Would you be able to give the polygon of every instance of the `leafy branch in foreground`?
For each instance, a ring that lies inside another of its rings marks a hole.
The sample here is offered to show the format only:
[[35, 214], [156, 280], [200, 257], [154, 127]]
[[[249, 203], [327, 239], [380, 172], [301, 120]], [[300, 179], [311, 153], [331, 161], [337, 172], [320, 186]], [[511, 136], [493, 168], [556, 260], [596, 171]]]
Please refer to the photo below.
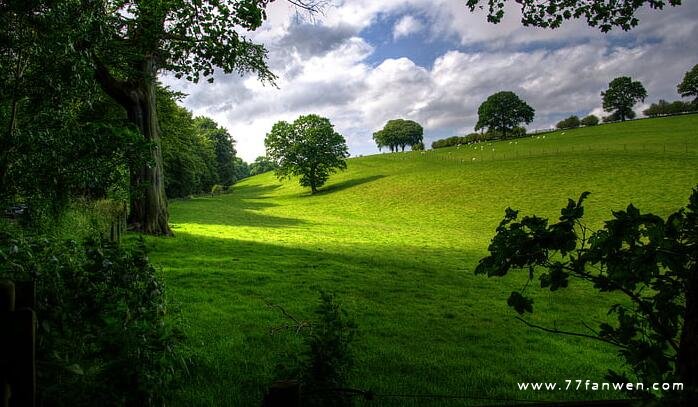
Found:
[[[535, 0], [514, 0], [521, 8], [521, 21], [524, 26], [530, 26], [548, 28], [559, 28], [564, 21], [572, 19], [584, 19], [590, 27], [597, 27], [603, 32], [607, 32], [616, 27], [626, 31], [638, 25], [639, 20], [636, 14], [638, 10], [646, 6], [651, 9], [662, 10], [666, 5], [677, 6], [682, 4], [682, 0], [576, 0], [549, 0], [545, 1]], [[471, 11], [487, 8], [487, 20], [492, 23], [500, 23], [505, 13], [506, 0], [467, 0], [466, 5]]]
[[[617, 319], [616, 324], [602, 323], [596, 331], [585, 324], [588, 333], [563, 331], [534, 324], [518, 317], [528, 326], [549, 332], [597, 339], [618, 346], [620, 354], [636, 376], [645, 383], [670, 382], [679, 377], [685, 388], [680, 397], [687, 401], [697, 395], [698, 385], [698, 272], [696, 264], [698, 257], [698, 186], [689, 199], [688, 205], [664, 219], [651, 213], [644, 214], [631, 204], [625, 211], [613, 212], [613, 219], [606, 221], [603, 229], [592, 232], [582, 222], [584, 212], [583, 203], [590, 193], [584, 192], [577, 201], [570, 199], [556, 224], [538, 216], [526, 216], [519, 219], [519, 212], [508, 208], [488, 248], [490, 255], [480, 260], [474, 273], [501, 277], [513, 270], [526, 270], [531, 283], [537, 273], [540, 287], [554, 291], [568, 287], [571, 279], [585, 281], [601, 292], [618, 292], [628, 299], [611, 305], [608, 313]], [[533, 299], [526, 296], [525, 289], [511, 293], [507, 303], [521, 315], [533, 312]], [[625, 375], [609, 371], [609, 378], [616, 381], [628, 381]]]

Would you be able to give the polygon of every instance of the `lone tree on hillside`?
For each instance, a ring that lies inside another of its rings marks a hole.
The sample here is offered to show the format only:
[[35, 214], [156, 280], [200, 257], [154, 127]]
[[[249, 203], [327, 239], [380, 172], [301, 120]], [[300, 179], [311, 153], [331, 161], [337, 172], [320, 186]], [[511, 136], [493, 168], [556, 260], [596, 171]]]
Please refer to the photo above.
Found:
[[389, 147], [391, 151], [397, 151], [399, 146], [403, 152], [406, 146], [414, 146], [423, 141], [423, 129], [421, 125], [415, 121], [402, 119], [395, 119], [387, 122], [383, 129], [374, 133], [373, 137], [379, 149], [383, 147]]
[[607, 91], [601, 93], [603, 104], [603, 109], [607, 112], [611, 112], [611, 118], [622, 121], [636, 117], [633, 107], [636, 103], [643, 101], [647, 97], [647, 93], [642, 83], [638, 81], [633, 81], [630, 77], [624, 76], [616, 78], [609, 83], [609, 87]]
[[[135, 0], [101, 1], [67, 0], [60, 1], [36, 0], [36, 15], [51, 14], [50, 24], [63, 27], [74, 46], [93, 68], [94, 76], [105, 93], [123, 107], [131, 123], [152, 147], [149, 162], [137, 168], [130, 168], [131, 196], [129, 222], [133, 228], [151, 234], [170, 234], [167, 204], [164, 188], [162, 155], [160, 145], [160, 135], [156, 107], [156, 77], [164, 68], [178, 77], [197, 82], [202, 76], [212, 83], [214, 70], [219, 69], [226, 73], [254, 73], [263, 81], [272, 83], [276, 76], [267, 68], [265, 47], [248, 40], [242, 33], [258, 29], [266, 18], [265, 9], [270, 0], [203, 0], [199, 1], [165, 0]], [[293, 4], [315, 11], [314, 0], [291, 0]], [[46, 23], [38, 17], [37, 25]]]
[[[698, 395], [698, 188], [696, 186], [686, 207], [664, 219], [649, 213], [643, 214], [631, 204], [625, 211], [613, 212], [613, 219], [606, 221], [604, 228], [593, 233], [581, 222], [584, 214], [583, 202], [590, 193], [584, 192], [578, 201], [569, 200], [558, 221], [552, 224], [546, 219], [535, 216], [518, 217], [518, 211], [508, 208], [488, 248], [490, 255], [480, 260], [474, 273], [501, 277], [515, 270], [526, 271], [530, 284], [539, 273], [540, 287], [554, 291], [565, 288], [571, 283], [587, 282], [600, 292], [613, 292], [625, 298], [610, 307], [608, 314], [617, 317], [617, 322], [602, 322], [596, 330], [585, 323], [581, 332], [537, 325], [522, 318], [516, 318], [530, 327], [554, 333], [595, 339], [615, 346], [639, 380], [646, 383], [672, 382], [681, 381], [685, 387], [679, 398], [695, 401]], [[507, 303], [521, 315], [533, 312], [533, 300], [525, 295], [527, 283], [522, 290], [511, 293]], [[608, 378], [614, 382], [631, 382], [624, 374], [609, 371]]]
[[677, 90], [682, 97], [694, 97], [693, 103], [698, 105], [698, 64], [685, 74], [682, 82], [677, 86]]
[[267, 155], [276, 165], [276, 174], [279, 179], [288, 178], [292, 176], [300, 176], [300, 185], [310, 187], [313, 194], [326, 182], [330, 175], [338, 170], [346, 169], [345, 158], [349, 155], [344, 137], [336, 132], [328, 119], [313, 114], [299, 117], [292, 123], [281, 121], [276, 123], [266, 137], [265, 142]]
[[490, 131], [494, 130], [500, 132], [503, 138], [506, 138], [508, 132], [517, 126], [522, 123], [528, 124], [534, 120], [535, 110], [522, 100], [514, 93], [510, 91], [501, 91], [490, 96], [486, 101], [482, 103], [478, 110], [479, 119], [475, 127], [476, 131], [486, 128]]
[[[548, 28], [558, 28], [565, 20], [585, 18], [589, 26], [597, 27], [603, 32], [609, 32], [613, 27], [618, 27], [626, 31], [636, 26], [639, 21], [635, 16], [636, 11], [645, 6], [655, 9], [663, 9], [665, 5], [677, 6], [682, 4], [682, 0], [587, 0], [583, 1], [555, 0], [540, 1], [536, 0], [513, 0], [521, 6], [522, 21], [523, 26], [532, 26]], [[467, 0], [466, 5], [472, 12], [477, 8], [481, 9], [488, 7], [488, 22], [498, 23], [503, 19], [506, 0]]]

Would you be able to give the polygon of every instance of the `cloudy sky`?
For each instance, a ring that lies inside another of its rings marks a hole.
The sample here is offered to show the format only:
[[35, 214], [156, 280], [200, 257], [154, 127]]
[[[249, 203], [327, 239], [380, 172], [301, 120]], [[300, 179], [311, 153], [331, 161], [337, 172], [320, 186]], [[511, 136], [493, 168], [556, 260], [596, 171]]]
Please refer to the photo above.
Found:
[[228, 129], [236, 140], [239, 155], [248, 162], [264, 152], [263, 138], [277, 120], [292, 121], [301, 114], [316, 113], [329, 118], [339, 132], [346, 137], [352, 156], [377, 152], [371, 137], [388, 119], [405, 118], [420, 122], [425, 128], [425, 145], [438, 138], [471, 132], [476, 122], [477, 107], [491, 94], [501, 90], [511, 90], [518, 94], [536, 110], [536, 118], [529, 129], [547, 128], [568, 115], [602, 114], [600, 93], [615, 76], [626, 75], [642, 81], [649, 93], [647, 104], [662, 99], [677, 100], [676, 86], [686, 71], [698, 62], [698, 1], [685, 1], [683, 6], [657, 11], [643, 10], [640, 14], [640, 26], [627, 33], [620, 31], [604, 34], [579, 22], [569, 22], [557, 31], [522, 27], [514, 1], [504, 21], [497, 25], [488, 24], [483, 13], [469, 13], [462, 0], [334, 0], [324, 13], [311, 18], [301, 16], [286, 2], [278, 0], [270, 5], [268, 22], [250, 36], [268, 48], [270, 68], [279, 76], [276, 87], [260, 84], [256, 78], [217, 74], [214, 83], [193, 84], [164, 75], [162, 82], [189, 95], [183, 104], [197, 115], [207, 115]]

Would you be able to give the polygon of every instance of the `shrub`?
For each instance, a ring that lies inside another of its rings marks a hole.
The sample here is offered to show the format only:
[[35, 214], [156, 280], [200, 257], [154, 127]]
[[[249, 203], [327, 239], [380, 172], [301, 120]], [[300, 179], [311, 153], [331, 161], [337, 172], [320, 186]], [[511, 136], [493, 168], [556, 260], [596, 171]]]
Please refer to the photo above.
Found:
[[162, 405], [175, 377], [175, 357], [173, 347], [180, 336], [164, 322], [166, 307], [163, 286], [149, 262], [142, 240], [130, 251], [116, 244], [100, 240], [88, 240], [83, 245], [75, 242], [23, 236], [8, 231], [0, 233], [0, 277], [17, 281], [32, 279], [36, 281], [37, 345], [38, 385], [40, 404], [62, 406], [121, 405]]
[[318, 320], [309, 325], [299, 325], [295, 331], [301, 331], [304, 326], [309, 326], [304, 339], [304, 350], [290, 362], [289, 366], [280, 366], [280, 370], [283, 374], [300, 380], [303, 386], [303, 405], [312, 406], [346, 406], [351, 405], [351, 399], [342, 394], [326, 390], [347, 387], [349, 375], [354, 363], [354, 355], [352, 349], [352, 344], [357, 332], [357, 327], [355, 323], [335, 300], [334, 293], [320, 292], [320, 302], [315, 311]]
[[577, 115], [573, 115], [561, 121], [556, 124], [556, 128], [561, 129], [569, 129], [578, 128], [580, 125], [580, 120]]
[[584, 126], [593, 126], [598, 125], [599, 121], [598, 117], [594, 115], [589, 115], [580, 120], [580, 124]]
[[419, 142], [415, 144], [411, 147], [413, 151], [423, 151], [425, 150], [425, 146], [423, 142], [419, 141], [421, 142]]

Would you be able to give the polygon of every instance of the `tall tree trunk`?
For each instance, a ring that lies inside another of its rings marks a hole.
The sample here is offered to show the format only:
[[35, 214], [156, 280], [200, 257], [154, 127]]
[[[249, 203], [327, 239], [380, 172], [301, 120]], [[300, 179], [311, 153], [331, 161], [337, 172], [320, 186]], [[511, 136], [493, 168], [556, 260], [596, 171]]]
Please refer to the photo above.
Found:
[[152, 59], [147, 58], [143, 61], [139, 78], [128, 81], [121, 81], [114, 78], [106, 67], [95, 57], [97, 79], [103, 90], [126, 110], [130, 122], [134, 124], [146, 141], [152, 145], [150, 161], [137, 168], [130, 168], [130, 210], [128, 222], [131, 229], [154, 235], [172, 235], [168, 222], [168, 212], [167, 201], [164, 188], [163, 163], [161, 150], [160, 131], [157, 117], [156, 104], [155, 83], [156, 71]]
[[129, 121], [136, 126], [147, 141], [151, 143], [151, 163], [144, 164], [139, 168], [130, 168], [131, 184], [131, 191], [129, 223], [134, 229], [150, 234], [161, 235], [172, 235], [168, 222], [168, 212], [167, 201], [164, 188], [163, 161], [161, 149], [160, 132], [156, 111], [155, 86], [152, 82], [146, 81], [131, 91], [133, 103], [126, 107]]

